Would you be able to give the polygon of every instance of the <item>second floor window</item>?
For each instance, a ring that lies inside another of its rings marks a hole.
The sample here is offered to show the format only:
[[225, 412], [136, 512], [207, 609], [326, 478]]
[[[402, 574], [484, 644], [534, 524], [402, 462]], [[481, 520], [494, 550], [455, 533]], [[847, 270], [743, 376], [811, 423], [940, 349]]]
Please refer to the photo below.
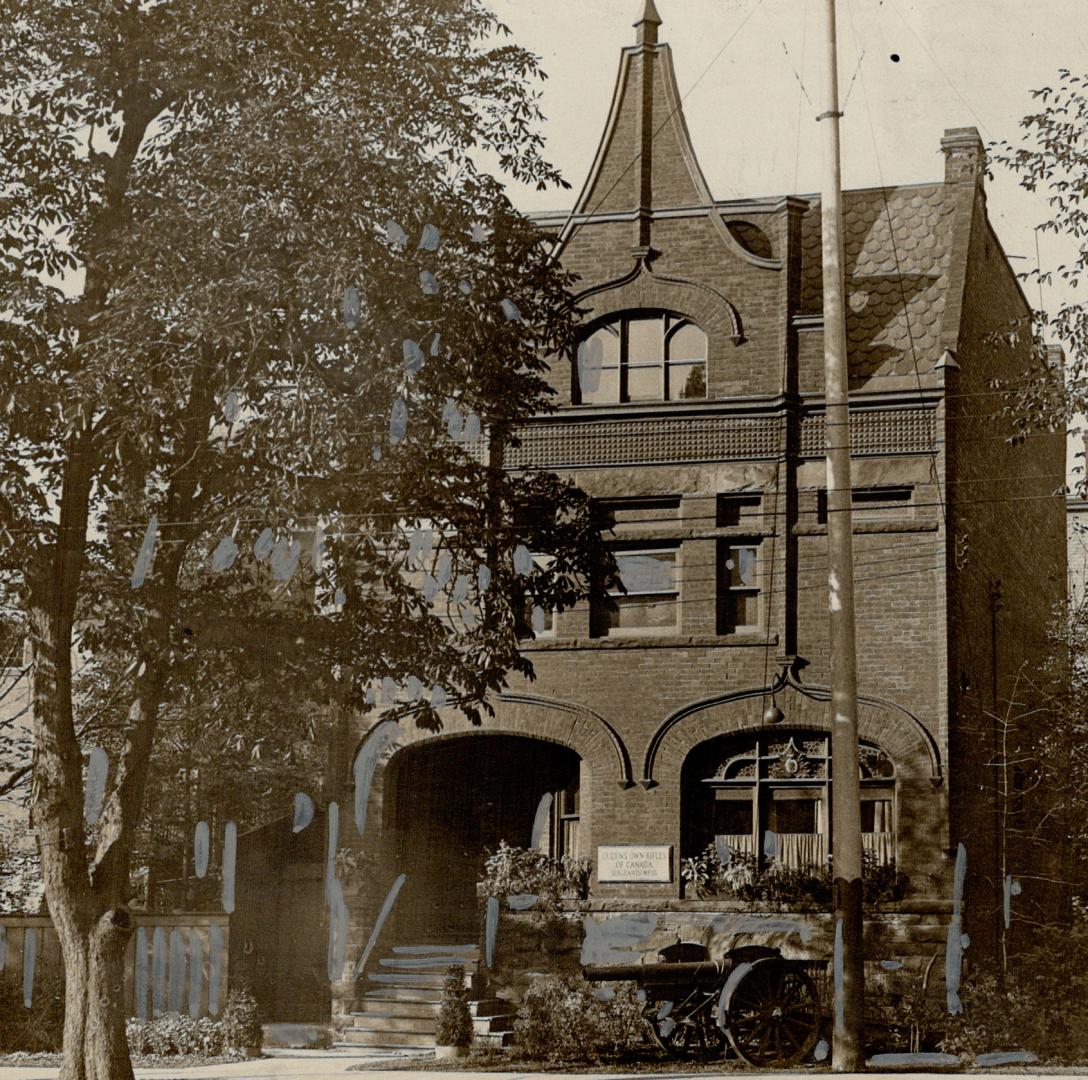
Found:
[[758, 631], [761, 625], [761, 595], [759, 577], [759, 544], [754, 541], [722, 542], [719, 547], [719, 591], [718, 630], [719, 634], [748, 633]]
[[593, 602], [593, 632], [595, 636], [674, 634], [678, 624], [677, 546], [614, 551], [620, 579], [626, 591], [611, 591]]
[[612, 316], [593, 325], [578, 346], [576, 381], [576, 402], [582, 404], [600, 404], [620, 402], [702, 399], [706, 397], [707, 337], [696, 324], [676, 313], [661, 311], [636, 311]]

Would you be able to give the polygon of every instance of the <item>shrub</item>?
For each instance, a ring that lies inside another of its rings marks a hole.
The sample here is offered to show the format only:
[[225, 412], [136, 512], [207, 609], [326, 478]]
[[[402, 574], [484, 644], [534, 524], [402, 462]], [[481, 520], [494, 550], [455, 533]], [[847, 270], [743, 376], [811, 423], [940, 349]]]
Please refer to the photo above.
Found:
[[512, 895], [533, 894], [540, 898], [539, 908], [556, 908], [561, 898], [568, 897], [584, 900], [588, 897], [592, 863], [587, 859], [578, 859], [565, 855], [557, 860], [538, 850], [510, 846], [501, 840], [498, 849], [487, 856], [483, 881], [484, 890], [487, 896], [502, 899]]
[[59, 1050], [62, 1046], [64, 1006], [64, 981], [61, 972], [47, 968], [36, 978], [31, 1009], [25, 1007], [21, 974], [10, 973], [0, 974], [0, 1052], [46, 1052]]
[[925, 973], [915, 970], [902, 969], [866, 974], [865, 1001], [867, 1048], [870, 1052], [894, 1052], [911, 1053], [937, 1051], [944, 1035], [948, 1017], [943, 980], [929, 980], [929, 968]]
[[451, 965], [448, 969], [443, 989], [443, 997], [439, 1013], [436, 1034], [436, 1043], [443, 1046], [466, 1047], [472, 1043], [474, 1033], [472, 1020], [468, 1003], [467, 990], [464, 984], [464, 970], [462, 966]]
[[145, 1022], [130, 1018], [126, 1025], [126, 1035], [130, 1051], [134, 1055], [174, 1056], [178, 1055], [216, 1057], [224, 1053], [224, 1031], [222, 1022], [208, 1017], [196, 1019], [184, 1014], [170, 1013]]
[[126, 1022], [126, 1039], [131, 1056], [144, 1055], [150, 1053], [145, 1037], [147, 1022], [134, 1018], [129, 1018]]
[[1079, 1064], [1088, 1059], [1088, 927], [1076, 926], [1069, 928], [1052, 928], [1048, 936], [1023, 954], [1013, 959], [1002, 983], [991, 973], [972, 973], [960, 991], [965, 1012], [949, 1020], [942, 1048], [948, 1052], [973, 1054], [992, 1051], [1025, 1050], [1033, 1052], [1044, 1062]]
[[244, 1051], [252, 1047], [260, 1047], [263, 1041], [263, 1033], [259, 1022], [257, 1002], [249, 988], [243, 984], [229, 993], [222, 1019], [225, 1046], [230, 1050]]
[[643, 1041], [647, 1032], [642, 1003], [633, 985], [627, 984], [595, 990], [585, 980], [544, 976], [535, 980], [526, 994], [513, 1029], [514, 1049], [525, 1058], [554, 1064], [569, 1063], [594, 1063], [629, 1050]]
[[[696, 897], [703, 898], [730, 896], [749, 902], [767, 902], [785, 905], [807, 903], [826, 905], [831, 903], [833, 880], [830, 868], [788, 867], [774, 860], [761, 867], [755, 855], [734, 852], [728, 863], [723, 863], [715, 844], [709, 844], [699, 855], [681, 860], [681, 878]], [[900, 899], [907, 891], [909, 880], [893, 863], [880, 864], [870, 852], [863, 852], [863, 899], [868, 904]]]

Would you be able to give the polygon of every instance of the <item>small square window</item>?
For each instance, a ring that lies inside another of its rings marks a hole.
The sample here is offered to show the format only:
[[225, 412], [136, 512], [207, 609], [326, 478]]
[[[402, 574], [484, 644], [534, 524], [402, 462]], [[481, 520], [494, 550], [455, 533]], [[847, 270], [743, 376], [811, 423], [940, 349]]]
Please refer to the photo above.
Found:
[[[853, 521], [876, 521], [909, 517], [913, 511], [913, 488], [909, 486], [897, 487], [863, 488], [853, 489], [851, 504]], [[819, 524], [827, 524], [828, 514], [827, 489], [821, 489], [818, 494], [817, 511], [817, 520]]]
[[749, 523], [755, 521], [759, 516], [762, 498], [759, 494], [722, 494], [717, 497], [716, 520], [717, 528], [734, 527], [744, 524], [752, 527]]
[[[821, 832], [821, 809], [819, 797], [805, 796], [794, 797], [795, 792], [782, 792], [776, 791], [770, 807], [769, 822], [770, 829], [779, 834], [813, 834]], [[782, 798], [783, 794], [791, 797]]]

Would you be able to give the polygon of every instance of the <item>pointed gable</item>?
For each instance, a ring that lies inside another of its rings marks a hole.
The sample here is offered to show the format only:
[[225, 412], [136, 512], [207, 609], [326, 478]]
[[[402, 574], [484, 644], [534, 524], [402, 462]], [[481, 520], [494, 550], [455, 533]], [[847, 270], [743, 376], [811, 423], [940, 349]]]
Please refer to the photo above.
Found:
[[657, 42], [657, 30], [661, 20], [651, 0], [647, 1], [642, 17], [636, 23], [638, 43], [623, 50], [610, 113], [593, 165], [573, 212], [577, 215], [606, 212], [623, 212], [710, 205], [712, 198], [694, 153], [684, 117], [669, 46]]

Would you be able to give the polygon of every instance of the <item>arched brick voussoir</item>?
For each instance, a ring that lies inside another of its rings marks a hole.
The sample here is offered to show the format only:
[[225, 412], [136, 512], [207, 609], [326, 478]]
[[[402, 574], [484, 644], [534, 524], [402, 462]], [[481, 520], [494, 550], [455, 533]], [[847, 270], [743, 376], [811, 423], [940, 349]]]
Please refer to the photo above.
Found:
[[703, 283], [656, 274], [639, 259], [634, 270], [619, 278], [590, 287], [576, 296], [576, 305], [583, 314], [583, 321], [589, 322], [610, 314], [633, 309], [659, 309], [675, 311], [696, 322], [707, 335], [712, 350], [719, 349], [729, 340], [738, 345], [744, 338], [739, 314], [733, 304], [722, 294], [712, 287]]
[[[775, 687], [775, 699], [785, 718], [773, 727], [762, 724], [763, 699], [772, 692], [770, 687], [752, 688], [691, 703], [672, 713], [659, 725], [647, 745], [640, 784], [652, 787], [663, 779], [677, 776], [688, 753], [700, 743], [723, 734], [761, 729], [794, 728], [831, 732], [828, 691], [821, 687], [806, 687], [802, 690], [792, 685]], [[935, 741], [916, 716], [894, 703], [871, 697], [861, 697], [858, 706], [859, 739], [879, 746], [892, 758], [898, 776], [907, 779], [927, 778], [938, 783], [942, 776], [940, 757]]]
[[[576, 752], [589, 766], [595, 776], [612, 776], [621, 787], [633, 786], [632, 767], [627, 748], [614, 728], [600, 715], [583, 707], [566, 702], [529, 695], [509, 693], [492, 700], [495, 711], [494, 717], [485, 717], [480, 725], [474, 725], [453, 710], [443, 714], [443, 728], [436, 732], [401, 724], [401, 733], [389, 747], [388, 754], [415, 744], [466, 735], [507, 734], [539, 739], [560, 744]], [[388, 737], [389, 720], [379, 720], [364, 733], [352, 756], [352, 762], [370, 738]]]

